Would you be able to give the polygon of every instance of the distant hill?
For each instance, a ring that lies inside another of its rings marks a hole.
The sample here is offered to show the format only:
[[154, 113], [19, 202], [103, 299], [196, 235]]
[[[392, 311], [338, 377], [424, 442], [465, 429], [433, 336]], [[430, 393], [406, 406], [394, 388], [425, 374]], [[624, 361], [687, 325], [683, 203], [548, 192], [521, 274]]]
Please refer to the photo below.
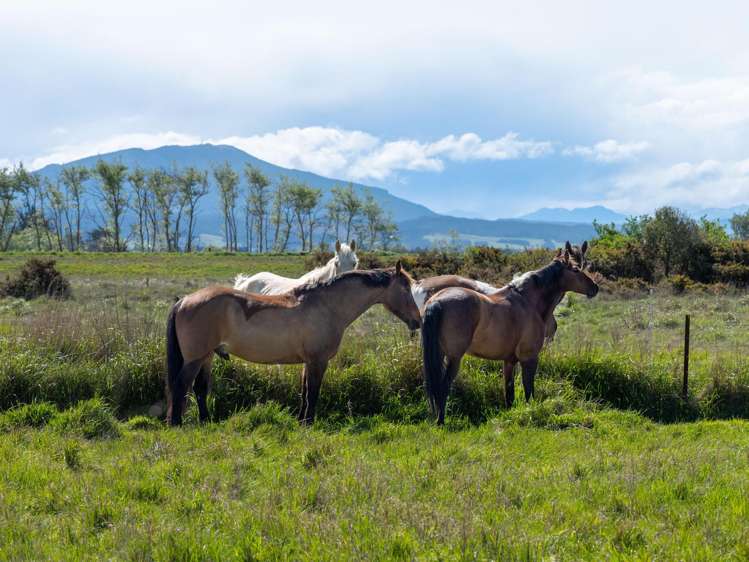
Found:
[[568, 209], [560, 208], [542, 208], [535, 211], [519, 217], [519, 219], [548, 222], [583, 223], [592, 224], [594, 220], [603, 223], [614, 223], [619, 224], [624, 223], [627, 217], [603, 206], [598, 205], [589, 207]]
[[[390, 213], [399, 227], [401, 241], [408, 248], [426, 247], [452, 240], [455, 233], [461, 245], [482, 244], [513, 248], [557, 246], [566, 240], [577, 242], [593, 236], [592, 220], [578, 220], [565, 222], [585, 222], [589, 224], [559, 224], [555, 221], [536, 221], [511, 219], [488, 220], [440, 215], [424, 206], [395, 196], [384, 189], [353, 183], [354, 188], [359, 195], [370, 192], [380, 205]], [[247, 162], [256, 166], [274, 182], [284, 175], [322, 190], [324, 201], [330, 196], [331, 188], [336, 185], [347, 185], [347, 181], [332, 179], [307, 172], [280, 167], [259, 159], [232, 146], [203, 144], [191, 146], [166, 146], [150, 150], [134, 148], [88, 157], [60, 165], [49, 165], [36, 172], [52, 180], [56, 179], [64, 167], [75, 165], [94, 166], [98, 160], [118, 161], [130, 167], [140, 166], [147, 169], [194, 166], [202, 170], [211, 170], [213, 166], [227, 162], [240, 174]], [[217, 189], [212, 185], [212, 189], [199, 205], [197, 232], [203, 241], [220, 244], [222, 219]], [[89, 207], [93, 209], [95, 202], [89, 199]]]
[[[99, 159], [110, 162], [118, 161], [130, 167], [140, 166], [144, 168], [164, 168], [194, 166], [202, 170], [211, 170], [212, 166], [228, 162], [240, 175], [245, 165], [249, 163], [261, 170], [273, 181], [278, 180], [282, 175], [302, 181], [313, 187], [322, 189], [325, 198], [329, 196], [331, 188], [336, 185], [346, 185], [350, 182], [327, 178], [308, 172], [284, 168], [261, 160], [235, 147], [224, 145], [203, 144], [191, 146], [166, 146], [150, 150], [134, 148], [88, 157], [61, 165], [53, 164], [43, 168], [37, 172], [52, 179], [57, 177], [63, 167], [78, 165], [93, 167]], [[391, 213], [396, 222], [436, 214], [426, 207], [395, 196], [384, 189], [353, 183], [354, 188], [360, 195], [369, 191], [382, 207]], [[220, 212], [219, 197], [217, 190], [213, 188], [200, 203], [200, 231], [218, 235], [223, 222]]]
[[454, 234], [460, 244], [482, 244], [513, 249], [519, 249], [535, 247], [558, 247], [568, 240], [576, 244], [596, 235], [592, 224], [572, 223], [568, 224], [512, 219], [485, 220], [437, 215], [399, 223], [401, 239], [405, 246], [412, 248], [425, 247], [442, 242], [450, 242]]

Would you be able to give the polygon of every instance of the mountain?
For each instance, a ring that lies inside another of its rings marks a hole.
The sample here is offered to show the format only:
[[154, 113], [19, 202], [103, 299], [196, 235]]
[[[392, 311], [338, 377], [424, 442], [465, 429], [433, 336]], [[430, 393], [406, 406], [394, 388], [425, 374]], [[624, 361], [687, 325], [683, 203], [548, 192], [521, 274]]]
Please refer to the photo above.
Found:
[[[322, 189], [324, 200], [329, 197], [331, 188], [337, 185], [346, 185], [350, 182], [326, 178], [312, 173], [280, 167], [259, 159], [235, 147], [224, 145], [203, 144], [190, 146], [166, 146], [150, 150], [134, 148], [88, 157], [61, 165], [53, 164], [40, 169], [37, 173], [54, 180], [64, 167], [79, 165], [93, 167], [99, 159], [109, 162], [116, 161], [131, 167], [140, 166], [147, 169], [193, 166], [201, 170], [211, 170], [213, 166], [227, 162], [231, 165], [244, 181], [243, 171], [245, 164], [249, 163], [259, 169], [274, 182], [283, 175], [303, 182], [312, 187]], [[384, 189], [353, 183], [354, 189], [360, 195], [369, 192], [385, 210], [389, 211], [396, 222], [436, 214], [426, 207], [395, 196]], [[200, 201], [200, 230], [217, 235], [223, 222], [220, 208], [218, 191], [212, 188], [206, 197]]]
[[594, 237], [595, 231], [591, 223], [561, 223], [543, 222], [515, 219], [499, 219], [493, 220], [473, 219], [440, 215], [433, 215], [399, 223], [401, 240], [405, 246], [411, 248], [420, 247], [424, 248], [434, 244], [456, 242], [462, 245], [472, 244], [476, 245], [480, 244], [515, 249], [521, 249], [535, 247], [560, 247], [567, 239], [575, 244]]
[[612, 223], [620, 224], [625, 222], [626, 216], [616, 212], [603, 206], [598, 205], [589, 207], [568, 209], [560, 208], [542, 208], [528, 214], [517, 217], [524, 220], [551, 222], [578, 223], [585, 223], [592, 224], [594, 220], [601, 223]]
[[712, 220], [718, 220], [722, 223], [728, 224], [731, 218], [736, 214], [741, 214], [746, 213], [749, 209], [749, 205], [744, 204], [728, 208], [707, 208], [700, 210], [695, 210], [690, 213], [694, 218], [698, 219], [704, 216]]
[[[554, 221], [539, 221], [508, 219], [490, 220], [440, 215], [422, 205], [394, 196], [385, 189], [353, 183], [354, 189], [360, 196], [369, 192], [385, 210], [389, 211], [399, 227], [401, 242], [408, 248], [425, 248], [446, 242], [457, 242], [462, 245], [482, 244], [513, 248], [548, 246], [558, 246], [566, 240], [579, 242], [593, 235], [592, 220], [568, 220], [564, 222], [583, 222], [588, 224], [565, 224]], [[323, 191], [323, 203], [329, 198], [332, 187], [350, 183], [307, 172], [280, 167], [264, 161], [231, 146], [203, 144], [191, 146], [166, 146], [150, 150], [134, 148], [88, 157], [61, 165], [55, 164], [44, 167], [36, 173], [55, 181], [64, 167], [76, 165], [93, 167], [99, 159], [120, 162], [131, 168], [138, 166], [147, 169], [193, 166], [210, 172], [213, 166], [227, 162], [240, 174], [244, 186], [243, 168], [249, 163], [261, 170], [274, 184], [282, 175], [301, 181]], [[217, 190], [209, 173], [212, 184], [210, 191], [199, 203], [197, 229], [203, 243], [222, 244], [221, 231], [223, 223]], [[90, 197], [87, 202], [90, 209], [94, 209], [97, 202]], [[132, 224], [135, 217], [129, 216], [125, 222]], [[88, 180], [92, 187], [94, 180]]]

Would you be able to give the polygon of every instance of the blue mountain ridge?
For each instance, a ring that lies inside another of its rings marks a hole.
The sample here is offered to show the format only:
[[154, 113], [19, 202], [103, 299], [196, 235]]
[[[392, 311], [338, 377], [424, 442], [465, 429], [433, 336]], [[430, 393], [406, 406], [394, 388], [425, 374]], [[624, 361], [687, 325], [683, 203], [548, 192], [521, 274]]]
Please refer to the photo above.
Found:
[[[369, 192], [392, 217], [399, 227], [401, 241], [408, 248], [427, 247], [450, 240], [465, 244], [483, 244], [514, 248], [557, 245], [564, 240], [578, 242], [594, 234], [590, 220], [585, 224], [564, 224], [551, 221], [537, 221], [510, 219], [499, 219], [492, 221], [439, 215], [425, 206], [393, 195], [383, 188], [352, 183], [355, 190], [360, 196]], [[330, 196], [331, 187], [348, 185], [348, 181], [327, 178], [313, 173], [281, 167], [259, 159], [233, 146], [202, 144], [190, 146], [165, 146], [148, 150], [137, 148], [126, 149], [104, 154], [94, 155], [63, 164], [53, 164], [36, 171], [40, 175], [55, 182], [64, 167], [79, 165], [94, 167], [98, 160], [121, 162], [131, 168], [139, 166], [145, 169], [183, 167], [190, 166], [209, 171], [215, 166], [227, 162], [240, 174], [243, 187], [245, 183], [243, 169], [248, 163], [260, 169], [274, 184], [283, 175], [322, 190], [324, 203]], [[196, 232], [200, 235], [221, 236], [222, 219], [218, 193], [210, 173], [211, 188], [208, 194], [200, 201]], [[88, 209], [95, 209], [96, 201], [89, 188]], [[131, 215], [125, 220], [128, 225], [134, 221]], [[92, 187], [95, 180], [88, 180]]]

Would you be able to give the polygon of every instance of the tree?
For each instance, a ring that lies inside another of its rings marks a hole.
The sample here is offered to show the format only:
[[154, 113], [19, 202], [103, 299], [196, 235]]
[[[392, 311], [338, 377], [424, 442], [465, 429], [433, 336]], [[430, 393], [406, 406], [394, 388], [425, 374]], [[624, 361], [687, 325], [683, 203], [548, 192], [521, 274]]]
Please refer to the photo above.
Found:
[[198, 201], [208, 193], [208, 185], [207, 172], [202, 172], [193, 167], [189, 167], [181, 173], [176, 174], [176, 180], [178, 184], [181, 207], [186, 210], [188, 222], [187, 229], [185, 251], [192, 252], [192, 245], [197, 207]]
[[377, 241], [379, 232], [381, 231], [385, 221], [385, 214], [383, 210], [371, 194], [367, 193], [362, 206], [362, 214], [365, 221], [366, 243], [371, 251], [374, 249]]
[[236, 203], [238, 196], [239, 175], [234, 171], [229, 163], [227, 162], [213, 169], [213, 174], [219, 189], [219, 193], [222, 206], [222, 210], [224, 221], [224, 229], [226, 244], [226, 249], [230, 251], [236, 251], [238, 246], [235, 210]]
[[734, 214], [730, 220], [731, 229], [732, 229], [734, 237], [741, 240], [749, 240], [749, 210], [745, 211], [747, 212]]
[[9, 172], [7, 168], [0, 168], [0, 250], [7, 251], [10, 245], [12, 237], [16, 230], [16, 223], [17, 213], [15, 205], [15, 200], [17, 191], [16, 174]]
[[673, 207], [666, 206], [657, 209], [653, 218], [644, 223], [643, 234], [646, 252], [657, 262], [662, 266], [664, 274], [667, 277], [673, 273], [677, 267], [684, 271], [688, 265], [689, 255], [700, 241], [699, 227], [696, 222], [681, 211]]
[[273, 250], [280, 253], [286, 251], [288, 244], [293, 223], [294, 215], [293, 207], [291, 203], [290, 190], [293, 183], [285, 176], [281, 176], [280, 180], [276, 188], [273, 199], [271, 211], [270, 222], [274, 226], [273, 246]]
[[149, 190], [153, 193], [158, 219], [161, 223], [162, 234], [167, 251], [178, 251], [179, 231], [179, 226], [182, 210], [181, 204], [179, 206], [178, 189], [174, 176], [161, 169], [156, 169], [151, 172], [148, 179]]
[[148, 219], [149, 191], [147, 183], [146, 172], [138, 165], [128, 176], [128, 180], [132, 188], [133, 195], [135, 196], [133, 209], [136, 213], [137, 219], [137, 224], [133, 226], [135, 227], [139, 243], [139, 247], [141, 251], [147, 250], [149, 237], [148, 226]]
[[328, 229], [333, 229], [334, 238], [340, 240], [340, 226], [344, 216], [344, 211], [341, 200], [342, 198], [341, 192], [342, 188], [338, 186], [334, 186], [331, 190], [331, 196], [326, 205], [326, 212], [328, 220]]
[[719, 220], [712, 220], [703, 215], [700, 219], [699, 224], [699, 228], [705, 240], [712, 246], [716, 247], [725, 245], [729, 243], [730, 239], [726, 230]]
[[383, 223], [379, 231], [382, 249], [386, 251], [390, 250], [393, 246], [397, 245], [399, 241], [399, 234], [398, 227], [388, 215]]
[[22, 208], [20, 220], [20, 228], [33, 227], [35, 246], [37, 251], [42, 250], [41, 241], [44, 219], [44, 204], [42, 187], [40, 178], [35, 174], [29, 173], [21, 163], [15, 170], [15, 176], [16, 190], [22, 197]]
[[346, 233], [345, 240], [350, 240], [352, 230], [355, 226], [355, 222], [359, 215], [362, 209], [362, 202], [355, 192], [351, 183], [345, 188], [340, 190], [338, 194], [343, 216], [346, 226]]
[[127, 172], [127, 166], [118, 162], [108, 163], [100, 159], [96, 165], [96, 173], [100, 181], [98, 194], [104, 206], [113, 239], [112, 247], [115, 252], [120, 252], [126, 250], [126, 242], [122, 238], [122, 219], [128, 204], [128, 195], [124, 186], [124, 182]]
[[[71, 251], [80, 249], [82, 243], [81, 230], [83, 207], [83, 198], [85, 191], [84, 182], [90, 178], [91, 174], [90, 170], [83, 166], [69, 166], [62, 169], [62, 181], [66, 189], [66, 197], [68, 201], [66, 208], [66, 217], [71, 235], [69, 243]], [[72, 234], [73, 226], [67, 211], [74, 212], [74, 225], [75, 235]]]
[[289, 189], [289, 196], [291, 205], [295, 216], [297, 220], [298, 232], [302, 246], [302, 252], [312, 249], [313, 243], [313, 233], [316, 222], [315, 214], [321, 198], [321, 191], [318, 189], [314, 189], [302, 183], [293, 183]]
[[[44, 178], [45, 188], [46, 195], [48, 199], [52, 213], [52, 228], [54, 228], [58, 251], [63, 251], [64, 247], [64, 239], [65, 239], [63, 218], [66, 213], [66, 203], [65, 198], [60, 188], [61, 181], [58, 177], [57, 184], [53, 184], [49, 179]], [[49, 232], [49, 228], [46, 230]]]
[[248, 163], [244, 170], [248, 185], [248, 207], [254, 222], [257, 235], [257, 248], [258, 252], [263, 252], [264, 248], [267, 252], [268, 241], [267, 240], [267, 208], [270, 201], [270, 196], [268, 189], [270, 182], [268, 178], [258, 169]]

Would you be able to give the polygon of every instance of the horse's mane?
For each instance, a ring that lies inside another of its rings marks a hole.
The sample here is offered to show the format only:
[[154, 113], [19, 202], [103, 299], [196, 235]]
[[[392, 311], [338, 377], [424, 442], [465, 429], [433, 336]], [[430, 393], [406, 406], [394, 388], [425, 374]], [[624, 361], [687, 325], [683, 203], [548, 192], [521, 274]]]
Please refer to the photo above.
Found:
[[354, 279], [362, 281], [366, 286], [374, 288], [381, 287], [387, 287], [390, 283], [395, 274], [395, 268], [389, 268], [387, 269], [363, 270], [358, 270], [347, 272], [327, 280], [305, 283], [293, 289], [293, 294], [297, 296], [301, 296], [317, 289], [328, 287]]
[[318, 267], [306, 273], [298, 279], [303, 285], [307, 284], [327, 281], [334, 277], [335, 269], [334, 263], [335, 257], [333, 257], [324, 265]]
[[527, 272], [512, 280], [508, 286], [522, 293], [524, 291], [532, 287], [546, 287], [557, 281], [561, 275], [565, 267], [564, 263], [558, 259], [554, 259], [551, 263], [537, 270]]

